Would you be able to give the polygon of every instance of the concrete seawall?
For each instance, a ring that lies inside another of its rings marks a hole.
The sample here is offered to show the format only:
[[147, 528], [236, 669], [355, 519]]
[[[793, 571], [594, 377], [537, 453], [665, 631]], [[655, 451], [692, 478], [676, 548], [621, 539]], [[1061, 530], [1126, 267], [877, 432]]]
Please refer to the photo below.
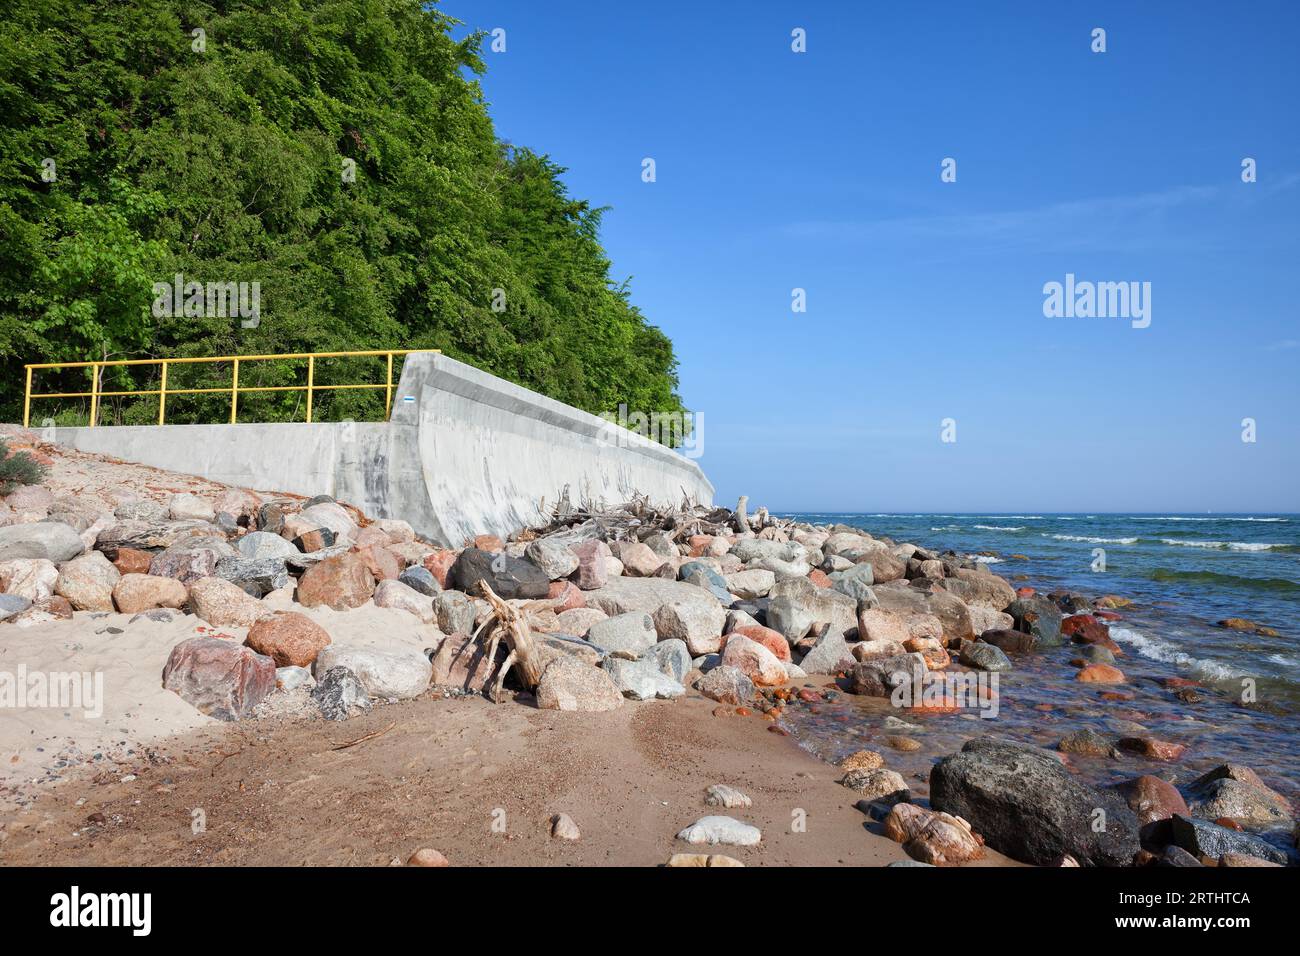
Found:
[[239, 486], [306, 495], [327, 494], [361, 508], [370, 516], [404, 518], [426, 539], [454, 546], [479, 533], [507, 534], [536, 521], [567, 492], [574, 506], [585, 502], [615, 505], [640, 492], [658, 503], [679, 504], [684, 496], [711, 505], [714, 488], [696, 463], [640, 435], [439, 354], [412, 354], [406, 359], [389, 422], [270, 423], [57, 428], [54, 440], [67, 446]]

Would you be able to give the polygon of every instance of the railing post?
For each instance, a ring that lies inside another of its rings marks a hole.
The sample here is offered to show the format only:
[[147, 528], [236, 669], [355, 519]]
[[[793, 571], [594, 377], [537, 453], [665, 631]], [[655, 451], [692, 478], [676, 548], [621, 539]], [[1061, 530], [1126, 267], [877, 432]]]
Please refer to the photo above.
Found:
[[314, 371], [314, 355], [308, 358], [307, 402], [306, 407], [306, 423], [312, 423], [313, 399]]
[[237, 415], [237, 403], [239, 376], [240, 360], [236, 358], [233, 364], [232, 390], [230, 418], [230, 424], [235, 424]]
[[92, 385], [89, 427], [96, 427], [98, 414], [99, 380], [98, 376], [99, 368], [98, 363], [92, 363], [91, 367], [92, 375]]
[[391, 416], [392, 379], [393, 367], [393, 354], [391, 350], [387, 353], [387, 375], [386, 402], [385, 421]]
[[31, 366], [27, 364], [26, 369], [26, 382], [24, 406], [23, 421], [23, 425], [24, 429], [28, 428], [30, 423], [30, 407], [33, 370]]
[[165, 404], [167, 391], [168, 361], [164, 358], [161, 362], [160, 393], [159, 397], [160, 403], [158, 422], [159, 426], [165, 424]]

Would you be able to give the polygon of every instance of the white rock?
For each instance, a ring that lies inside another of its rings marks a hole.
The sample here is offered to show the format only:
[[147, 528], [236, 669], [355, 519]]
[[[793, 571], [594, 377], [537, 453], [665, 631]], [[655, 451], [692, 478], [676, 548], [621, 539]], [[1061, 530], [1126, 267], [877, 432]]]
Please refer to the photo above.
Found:
[[706, 792], [705, 803], [710, 806], [716, 806], [730, 809], [749, 808], [752, 804], [751, 798], [739, 790], [726, 785], [711, 785]]
[[761, 842], [761, 830], [730, 817], [717, 815], [703, 817], [677, 834], [677, 838], [693, 844], [753, 846]]

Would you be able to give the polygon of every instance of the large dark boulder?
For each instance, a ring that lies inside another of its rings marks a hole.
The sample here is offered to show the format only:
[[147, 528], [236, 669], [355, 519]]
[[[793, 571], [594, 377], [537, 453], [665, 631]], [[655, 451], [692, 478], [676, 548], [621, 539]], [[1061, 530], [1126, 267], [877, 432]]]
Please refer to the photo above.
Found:
[[1032, 595], [1015, 600], [1005, 608], [1005, 612], [1012, 616], [1017, 630], [1035, 636], [1035, 647], [1042, 648], [1059, 646], [1065, 642], [1060, 630], [1063, 616], [1055, 604], [1046, 598], [1039, 595]]
[[1076, 780], [1049, 751], [985, 736], [968, 741], [959, 753], [944, 758], [932, 770], [930, 778], [932, 808], [966, 819], [990, 846], [1015, 859], [1039, 865], [1050, 865], [1067, 853], [1084, 865], [1127, 866], [1139, 849], [1139, 820], [1117, 794], [1092, 788]]
[[1229, 829], [1211, 822], [1176, 814], [1171, 819], [1171, 834], [1173, 843], [1197, 857], [1216, 858], [1226, 853], [1244, 854], [1284, 865], [1289, 862], [1288, 853], [1251, 833]]
[[478, 582], [485, 580], [496, 594], [505, 600], [543, 598], [548, 597], [550, 581], [546, 573], [529, 561], [511, 556], [503, 552], [494, 553], [476, 548], [467, 548], [458, 557], [449, 572], [449, 582], [453, 588], [475, 597], [482, 596]]

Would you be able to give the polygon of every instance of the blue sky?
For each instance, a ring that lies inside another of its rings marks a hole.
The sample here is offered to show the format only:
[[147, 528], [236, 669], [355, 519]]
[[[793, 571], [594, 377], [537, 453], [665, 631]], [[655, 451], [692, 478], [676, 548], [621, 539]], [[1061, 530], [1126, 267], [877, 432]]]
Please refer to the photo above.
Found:
[[[631, 3], [443, 0], [442, 10], [473, 28], [506, 30], [506, 52], [485, 52], [488, 71], [481, 81], [499, 136], [553, 156], [575, 195], [609, 207], [602, 236], [618, 278], [632, 276], [633, 301], [675, 342], [685, 403], [703, 415], [703, 465], [724, 503], [743, 493], [775, 510], [906, 511], [1300, 511], [1300, 123], [1300, 3], [1225, 3]], [[1123, 318], [1044, 318], [1043, 286], [1070, 273], [1082, 280], [1151, 282], [1151, 326], [1138, 330]], [[1242, 158], [1257, 160], [1258, 182], [1241, 182]], [[957, 182], [940, 182], [943, 158], [957, 159]], [[791, 30], [806, 29], [807, 53], [791, 52]], [[807, 313], [791, 312], [793, 288], [806, 289]], [[1106, 53], [1090, 51], [1095, 26], [1106, 29]], [[642, 182], [642, 158], [655, 158], [657, 182]], [[1240, 440], [1245, 417], [1257, 420], [1257, 442]], [[941, 442], [942, 419], [956, 420], [956, 442]]]

